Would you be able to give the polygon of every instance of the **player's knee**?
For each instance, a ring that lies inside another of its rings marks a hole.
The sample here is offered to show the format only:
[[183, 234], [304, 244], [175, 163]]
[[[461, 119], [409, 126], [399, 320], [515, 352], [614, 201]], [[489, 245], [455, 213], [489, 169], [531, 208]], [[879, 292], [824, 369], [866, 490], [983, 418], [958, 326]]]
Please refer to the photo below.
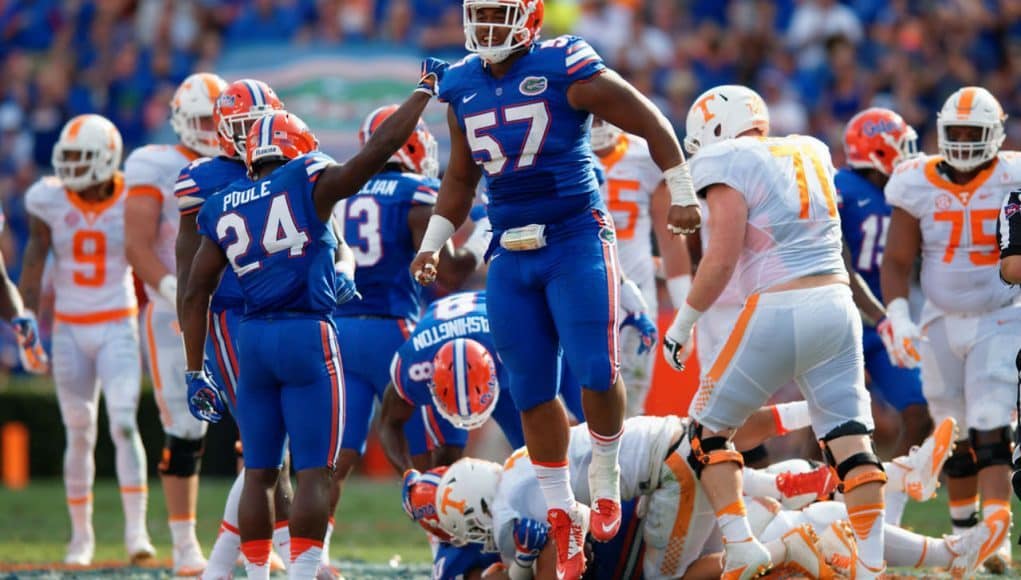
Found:
[[703, 425], [693, 421], [689, 426], [687, 435], [690, 447], [688, 458], [688, 463], [698, 478], [701, 478], [702, 472], [706, 466], [729, 462], [736, 463], [740, 468], [745, 464], [742, 455], [737, 450], [730, 438], [732, 434], [728, 432], [716, 433], [704, 432]]
[[865, 425], [857, 421], [850, 421], [837, 427], [820, 439], [824, 457], [830, 467], [834, 469], [840, 482], [839, 490], [846, 494], [861, 486], [874, 483], [884, 484], [887, 480], [883, 464], [875, 451], [874, 444], [870, 438], [871, 430]]
[[944, 465], [944, 472], [948, 478], [955, 479], [962, 479], [976, 476], [978, 472], [978, 468], [975, 456], [972, 450], [970, 442], [966, 441], [959, 441], [953, 452]]
[[62, 409], [62, 417], [65, 428], [69, 431], [86, 431], [95, 429], [93, 416], [87, 408], [76, 406], [68, 406]]
[[334, 472], [334, 480], [338, 482], [344, 482], [354, 467], [360, 462], [361, 454], [352, 449], [344, 449], [342, 448], [339, 453]]
[[129, 442], [137, 435], [137, 426], [135, 420], [134, 409], [115, 409], [110, 411], [109, 416], [109, 430], [111, 437], [115, 444], [120, 444]]
[[769, 454], [765, 444], [760, 444], [754, 448], [741, 452], [745, 465], [754, 468], [764, 468], [769, 466]]
[[186, 439], [168, 435], [163, 449], [161, 462], [159, 464], [159, 472], [164, 475], [180, 477], [189, 477], [195, 475], [199, 472], [201, 464], [201, 458], [204, 452], [204, 441], [200, 439]]
[[996, 429], [986, 430], [969, 429], [969, 438], [976, 468], [976, 472], [989, 467], [1001, 465], [1012, 465], [1012, 450], [1010, 433], [1008, 427], [1001, 427]]

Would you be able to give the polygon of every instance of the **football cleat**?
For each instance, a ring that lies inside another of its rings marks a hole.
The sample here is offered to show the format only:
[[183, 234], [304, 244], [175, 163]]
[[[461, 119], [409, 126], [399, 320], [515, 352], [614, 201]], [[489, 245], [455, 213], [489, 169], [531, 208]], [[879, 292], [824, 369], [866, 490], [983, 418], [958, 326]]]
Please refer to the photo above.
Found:
[[590, 525], [590, 533], [593, 539], [600, 542], [609, 542], [616, 536], [620, 528], [622, 516], [620, 503], [608, 498], [600, 498], [595, 501], [591, 512]]
[[838, 481], [832, 469], [825, 465], [820, 465], [811, 471], [802, 473], [788, 472], [778, 474], [776, 478], [776, 488], [786, 498], [792, 498], [803, 495], [815, 494], [815, 500], [823, 500], [828, 498], [836, 488]]
[[786, 566], [793, 568], [803, 573], [810, 578], [821, 580], [831, 580], [834, 576], [834, 572], [828, 564], [818, 546], [819, 539], [809, 524], [803, 524], [783, 534], [782, 541], [786, 549], [786, 557], [785, 562]]
[[857, 542], [850, 524], [845, 520], [838, 520], [827, 527], [819, 537], [818, 546], [825, 560], [836, 574], [843, 577], [850, 577], [853, 571], [853, 566], [857, 559]]
[[956, 421], [949, 417], [940, 422], [930, 436], [918, 447], [913, 448], [908, 456], [894, 459], [893, 463], [909, 471], [904, 476], [904, 491], [912, 500], [921, 502], [932, 498], [939, 486], [939, 476], [945, 463], [953, 451], [958, 434], [958, 429]]
[[584, 549], [585, 537], [589, 530], [590, 516], [590, 508], [577, 502], [571, 514], [561, 509], [553, 509], [548, 511], [548, 520], [551, 526], [550, 535], [555, 542], [557, 558], [556, 567], [556, 575], [558, 580], [576, 580], [581, 578], [585, 571], [587, 564]]
[[136, 566], [144, 566], [154, 562], [156, 551], [147, 534], [141, 534], [126, 541], [126, 547], [131, 565]]
[[68, 544], [64, 563], [73, 566], [89, 566], [92, 562], [95, 549], [95, 542], [93, 538], [85, 539], [74, 539]]
[[983, 564], [986, 572], [995, 575], [1004, 575], [1010, 573], [1012, 558], [1010, 540], [1009, 536], [1005, 536], [999, 547]]
[[173, 548], [173, 575], [178, 576], [194, 577], [201, 575], [207, 565], [207, 561], [202, 554], [200, 547], [196, 544], [193, 543]]
[[951, 543], [948, 537], [948, 543], [957, 555], [951, 562], [949, 570], [953, 578], [970, 578], [974, 576], [979, 568], [984, 563], [1001, 548], [1009, 532], [1011, 522], [1009, 510], [999, 510], [987, 517], [978, 525], [958, 536], [958, 541]]
[[769, 553], [765, 546], [753, 537], [739, 542], [724, 542], [724, 569], [721, 580], [746, 580], [761, 577], [774, 566]]

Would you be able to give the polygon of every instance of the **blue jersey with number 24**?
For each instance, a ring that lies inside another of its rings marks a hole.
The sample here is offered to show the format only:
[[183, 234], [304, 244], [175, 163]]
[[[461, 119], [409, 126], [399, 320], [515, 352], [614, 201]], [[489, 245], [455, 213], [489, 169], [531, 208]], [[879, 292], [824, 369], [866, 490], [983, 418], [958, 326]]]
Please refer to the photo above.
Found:
[[530, 46], [529, 52], [515, 61], [506, 75], [498, 79], [477, 55], [468, 56], [448, 70], [440, 86], [439, 99], [449, 104], [472, 152], [473, 160], [482, 167], [489, 198], [489, 216], [496, 232], [529, 224], [552, 224], [580, 214], [601, 204], [589, 139], [589, 112], [571, 107], [566, 92], [573, 83], [589, 79], [605, 70], [602, 59], [582, 38], [562, 36]]
[[199, 233], [216, 242], [223, 250], [240, 283], [245, 302], [245, 316], [256, 316], [283, 312], [328, 315], [335, 307], [336, 285], [334, 266], [337, 241], [332, 229], [322, 222], [316, 212], [312, 191], [321, 172], [334, 161], [327, 156], [316, 152], [295, 159], [279, 167], [263, 179], [253, 181], [243, 180], [231, 184], [206, 201], [198, 216]]
[[853, 268], [862, 276], [875, 296], [882, 300], [880, 281], [880, 266], [885, 245], [891, 210], [886, 201], [882, 190], [851, 169], [845, 168], [836, 173], [835, 182], [841, 202], [840, 207], [841, 226], [845, 242], [848, 246], [851, 254]]

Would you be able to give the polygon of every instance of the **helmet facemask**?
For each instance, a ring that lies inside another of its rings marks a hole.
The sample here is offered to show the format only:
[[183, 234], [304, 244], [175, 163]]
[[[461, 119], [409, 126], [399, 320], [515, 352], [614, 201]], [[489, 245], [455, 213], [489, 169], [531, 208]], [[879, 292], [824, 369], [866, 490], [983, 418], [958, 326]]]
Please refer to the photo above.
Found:
[[[488, 63], [501, 63], [517, 50], [526, 46], [534, 40], [532, 31], [528, 27], [529, 20], [535, 7], [535, 3], [526, 3], [520, 0], [465, 0], [463, 7], [463, 18], [466, 41], [465, 47], [468, 51], [478, 54]], [[502, 11], [503, 19], [496, 18], [491, 22], [481, 22], [479, 17], [488, 14], [482, 11]], [[498, 31], [506, 31], [506, 35], [499, 44], [493, 44], [493, 37]]]
[[[943, 158], [950, 166], [959, 171], [969, 171], [974, 170], [995, 157], [1005, 139], [1005, 134], [1002, 121], [994, 123], [985, 123], [963, 120], [945, 120], [941, 118], [938, 121], [938, 144], [940, 153]], [[976, 130], [975, 135], [979, 139], [963, 140], [956, 140], [951, 138], [951, 130], [958, 127], [981, 129], [981, 134]]]
[[214, 157], [222, 153], [219, 143], [219, 136], [212, 115], [189, 115], [175, 112], [171, 119], [171, 125], [180, 138], [181, 143], [190, 149], [206, 157]]
[[622, 132], [619, 128], [603, 120], [594, 120], [590, 132], [590, 140], [593, 151], [599, 151], [607, 149], [615, 145]]

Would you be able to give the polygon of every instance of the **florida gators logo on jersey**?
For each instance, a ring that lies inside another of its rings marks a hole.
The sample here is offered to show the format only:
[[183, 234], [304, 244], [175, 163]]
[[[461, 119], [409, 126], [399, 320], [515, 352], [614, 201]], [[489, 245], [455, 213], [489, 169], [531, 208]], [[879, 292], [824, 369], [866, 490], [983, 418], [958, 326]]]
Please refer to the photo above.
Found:
[[519, 86], [519, 89], [522, 94], [528, 96], [536, 96], [545, 92], [548, 86], [548, 79], [545, 77], [539, 77], [529, 76], [522, 80]]

